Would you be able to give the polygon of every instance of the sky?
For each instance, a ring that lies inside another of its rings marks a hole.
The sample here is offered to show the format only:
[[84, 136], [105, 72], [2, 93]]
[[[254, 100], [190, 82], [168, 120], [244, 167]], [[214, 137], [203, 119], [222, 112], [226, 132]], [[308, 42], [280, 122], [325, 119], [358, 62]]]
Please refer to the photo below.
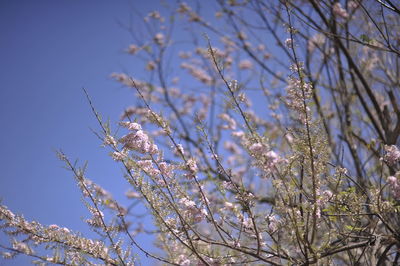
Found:
[[[99, 127], [82, 90], [86, 88], [92, 99], [94, 104], [103, 117], [117, 121], [123, 109], [133, 103], [133, 94], [110, 78], [111, 72], [121, 72], [125, 69], [135, 70], [134, 58], [123, 52], [132, 41], [128, 32], [122, 28], [119, 23], [128, 23], [131, 7], [144, 13], [157, 7], [158, 1], [124, 0], [115, 1], [97, 0], [53, 0], [45, 1], [1, 0], [0, 5], [0, 60], [1, 64], [0, 79], [0, 120], [1, 124], [0, 139], [1, 154], [0, 159], [0, 196], [1, 204], [8, 206], [14, 213], [21, 214], [28, 220], [35, 220], [45, 225], [56, 224], [94, 236], [82, 220], [88, 217], [88, 213], [81, 201], [80, 193], [71, 173], [63, 168], [63, 163], [57, 159], [55, 151], [61, 149], [72, 160], [78, 159], [81, 164], [88, 160], [87, 176], [111, 191], [117, 200], [123, 200], [127, 186], [122, 176], [122, 169], [107, 156], [108, 151], [100, 147], [102, 143], [90, 129], [98, 130]], [[25, 265], [31, 260], [22, 257], [11, 261], [0, 258], [0, 265]], [[144, 238], [139, 240], [147, 248], [153, 244], [151, 239]], [[0, 236], [0, 243], [5, 244], [4, 239]]]

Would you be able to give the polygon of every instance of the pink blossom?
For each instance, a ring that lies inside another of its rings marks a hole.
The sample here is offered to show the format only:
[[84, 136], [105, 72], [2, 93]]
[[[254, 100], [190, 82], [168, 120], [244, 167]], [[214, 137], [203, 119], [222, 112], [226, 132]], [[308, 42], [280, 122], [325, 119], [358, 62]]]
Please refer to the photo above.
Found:
[[202, 221], [207, 215], [208, 214], [205, 208], [203, 208], [199, 210], [196, 208], [197, 209], [193, 209], [192, 213], [194, 220], [195, 223], [198, 223]]
[[253, 155], [258, 156], [263, 155], [261, 154], [265, 153], [266, 149], [265, 145], [264, 145], [260, 143], [256, 143], [252, 144], [249, 148], [249, 150]]
[[137, 163], [138, 167], [148, 175], [154, 177], [159, 175], [160, 173], [161, 172], [157, 169], [153, 167], [153, 163], [152, 160], [138, 160]]
[[232, 154], [240, 154], [241, 152], [241, 151], [238, 145], [233, 142], [229, 141], [225, 141], [224, 144], [224, 148]]
[[245, 133], [242, 131], [234, 131], [236, 132], [232, 132], [231, 134], [234, 138], [235, 137], [242, 139], [245, 137]]
[[188, 256], [183, 255], [179, 255], [178, 258], [179, 265], [186, 266], [188, 265], [192, 265], [193, 263], [194, 262], [190, 260], [186, 257]]
[[292, 48], [293, 46], [293, 40], [290, 38], [289, 38], [285, 40], [285, 44], [288, 48]]
[[190, 52], [186, 52], [180, 51], [182, 52], [178, 52], [180, 53], [178, 54], [180, 58], [185, 59], [187, 59], [191, 57], [192, 56]]
[[336, 2], [333, 6], [333, 12], [335, 15], [344, 19], [346, 19], [350, 16], [349, 15], [345, 9], [343, 9], [340, 2]]
[[275, 161], [279, 160], [279, 156], [273, 151], [272, 150], [266, 153], [266, 155], [267, 159], [271, 161]]
[[234, 207], [234, 205], [230, 202], [226, 201], [225, 204], [224, 202], [225, 208], [229, 209], [233, 209]]
[[201, 209], [197, 208], [196, 203], [193, 201], [187, 198], [183, 198], [179, 200], [179, 203], [183, 205], [183, 209], [184, 213], [192, 218], [195, 223], [201, 222], [207, 215], [207, 211], [203, 208]]
[[325, 190], [322, 194], [323, 196], [326, 200], [327, 201], [332, 198], [333, 194], [330, 190]]
[[192, 178], [194, 178], [198, 170], [198, 167], [196, 161], [192, 158], [188, 160], [186, 166], [187, 166], [190, 173], [187, 176], [187, 177]]
[[151, 144], [148, 151], [150, 155], [151, 154], [153, 155], [157, 154], [158, 150], [158, 146], [155, 144]]
[[228, 122], [228, 125], [223, 125], [222, 128], [223, 129], [235, 130], [237, 125], [236, 126], [236, 121], [231, 117], [227, 114], [225, 113], [223, 113], [219, 115], [219, 119], [220, 118], [225, 121]]
[[128, 149], [129, 150], [133, 150], [137, 151], [141, 153], [148, 153], [149, 151], [153, 151], [153, 152], [158, 149], [152, 145], [149, 141], [149, 139], [148, 135], [141, 130], [136, 131], [138, 132], [133, 132], [126, 135], [122, 137], [119, 141], [123, 144], [124, 144], [124, 148]]
[[228, 181], [223, 181], [222, 184], [223, 188], [226, 189], [230, 189], [230, 190], [234, 189], [234, 184], [233, 186], [232, 182]]
[[398, 178], [394, 176], [389, 176], [387, 180], [393, 194], [393, 196], [396, 200], [400, 200], [400, 182]]
[[140, 130], [142, 129], [141, 125], [137, 123], [127, 122], [120, 122], [119, 124], [124, 127], [130, 130]]
[[59, 228], [59, 226], [55, 224], [52, 224], [51, 226], [50, 224], [48, 228], [51, 230], [58, 230]]
[[165, 19], [160, 15], [159, 11], [153, 11], [149, 13], [144, 19], [147, 23], [148, 22], [150, 18], [157, 20], [161, 21], [159, 22], [164, 22]]
[[183, 14], [191, 10], [191, 8], [184, 2], [182, 3], [180, 3], [180, 5], [178, 9], [177, 8], [177, 12]]
[[116, 147], [117, 145], [117, 143], [113, 136], [109, 135], [107, 135], [104, 140], [104, 144], [107, 145], [111, 145], [109, 146]]
[[243, 70], [250, 69], [254, 66], [253, 65], [251, 61], [249, 60], [243, 60], [239, 62], [239, 68]]
[[246, 229], [252, 229], [253, 224], [251, 218], [244, 218], [242, 222], [243, 227]]
[[120, 119], [124, 119], [136, 114], [141, 116], [147, 113], [147, 108], [134, 107], [132, 106], [127, 108], [126, 108], [120, 118]]
[[385, 148], [385, 154], [383, 158], [383, 159], [387, 164], [391, 166], [397, 163], [400, 159], [400, 151], [396, 145], [385, 145], [384, 150]]
[[16, 250], [17, 250], [22, 253], [27, 254], [33, 254], [33, 250], [25, 243], [23, 242], [19, 242], [15, 241], [13, 244], [13, 248]]
[[153, 61], [149, 61], [146, 66], [146, 69], [150, 71], [154, 70], [156, 67], [156, 63]]
[[352, 1], [349, 1], [347, 5], [349, 9], [353, 9], [353, 10], [358, 8], [359, 4], [355, 1], [351, 0]]
[[183, 144], [177, 144], [177, 146], [175, 150], [175, 153], [179, 155], [184, 155], [184, 149], [182, 145]]
[[190, 200], [187, 198], [183, 198], [178, 201], [182, 204], [187, 208], [191, 208], [196, 206], [195, 202], [191, 200]]
[[159, 45], [160, 45], [160, 46], [164, 44], [164, 34], [160, 33], [157, 33], [154, 37], [154, 42]]
[[192, 262], [188, 259], [184, 259], [186, 260], [183, 260], [180, 264], [184, 266], [189, 265], [191, 265]]
[[317, 47], [322, 47], [322, 46], [325, 42], [325, 35], [319, 33], [311, 37], [308, 41], [308, 49], [311, 53]]
[[133, 55], [137, 53], [140, 49], [139, 47], [133, 44], [129, 46], [127, 50], [128, 53]]
[[70, 232], [70, 230], [68, 228], [64, 227], [60, 230], [63, 232], [67, 234], [71, 233]]
[[125, 152], [113, 152], [111, 155], [112, 158], [116, 161], [122, 161], [127, 157], [127, 153]]
[[269, 215], [271, 216], [267, 216], [266, 219], [268, 222], [268, 230], [271, 232], [275, 232], [278, 228], [278, 226], [279, 222], [275, 215]]
[[138, 193], [134, 191], [130, 190], [125, 193], [125, 194], [127, 198], [139, 198], [141, 197], [139, 193]]
[[173, 166], [165, 162], [162, 162], [158, 164], [162, 175], [166, 176], [164, 177], [172, 178], [173, 172]]
[[263, 55], [263, 59], [267, 60], [271, 58], [271, 54], [269, 53], [264, 53]]
[[193, 65], [186, 63], [182, 63], [181, 66], [183, 69], [187, 69], [191, 75], [197, 79], [201, 82], [207, 85], [211, 85], [213, 81], [212, 77], [205, 72], [204, 70], [197, 67]]

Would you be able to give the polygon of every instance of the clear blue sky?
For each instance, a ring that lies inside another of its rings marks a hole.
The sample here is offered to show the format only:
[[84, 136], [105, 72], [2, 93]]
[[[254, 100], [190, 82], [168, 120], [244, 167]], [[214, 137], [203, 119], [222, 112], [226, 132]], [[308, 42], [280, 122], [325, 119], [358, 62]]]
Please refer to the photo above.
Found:
[[[89, 231], [81, 218], [87, 218], [88, 214], [81, 201], [79, 191], [70, 173], [62, 168], [63, 164], [56, 158], [54, 151], [61, 148], [71, 159], [78, 158], [82, 161], [89, 161], [88, 176], [111, 191], [117, 199], [124, 199], [123, 193], [127, 188], [120, 167], [109, 158], [106, 150], [100, 148], [100, 142], [89, 129], [99, 129], [81, 89], [87, 88], [99, 112], [106, 118], [116, 121], [124, 108], [133, 103], [133, 94], [109, 78], [110, 73], [128, 69], [132, 70], [135, 65], [134, 59], [123, 52], [131, 42], [129, 34], [118, 25], [118, 21], [125, 23], [129, 22], [130, 6], [144, 13], [157, 7], [158, 1], [125, 0], [117, 1], [95, 0], [40, 0], [36, 1], [2, 0], [0, 4], [0, 60], [1, 64], [0, 79], [0, 119], [1, 125], [0, 150], [0, 199], [15, 213], [23, 214], [29, 220], [34, 219], [45, 225], [54, 224], [65, 226], [77, 231]], [[26, 265], [27, 260], [6, 261], [0, 258], [0, 265]], [[142, 243], [152, 244], [149, 240], [142, 239]]]

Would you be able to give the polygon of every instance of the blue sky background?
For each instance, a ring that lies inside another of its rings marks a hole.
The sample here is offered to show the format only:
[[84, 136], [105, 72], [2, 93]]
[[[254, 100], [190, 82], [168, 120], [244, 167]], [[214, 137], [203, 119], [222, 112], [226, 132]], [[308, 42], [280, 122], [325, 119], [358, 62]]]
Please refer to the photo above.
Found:
[[[93, 0], [69, 0], [45, 1], [1, 0], [0, 5], [0, 60], [1, 64], [0, 79], [0, 114], [1, 130], [0, 145], [1, 149], [0, 162], [0, 198], [13, 212], [24, 215], [28, 220], [36, 220], [45, 225], [56, 224], [78, 231], [89, 232], [88, 228], [82, 220], [89, 216], [81, 201], [80, 194], [71, 173], [62, 168], [64, 164], [56, 158], [55, 150], [61, 149], [72, 159], [79, 158], [82, 163], [87, 160], [89, 164], [87, 176], [111, 191], [117, 200], [123, 200], [127, 185], [121, 174], [122, 170], [107, 154], [107, 150], [100, 148], [101, 143], [90, 130], [99, 128], [82, 91], [82, 87], [86, 87], [96, 107], [103, 117], [116, 121], [125, 107], [134, 103], [133, 94], [110, 78], [110, 73], [134, 69], [135, 65], [134, 58], [123, 52], [132, 41], [128, 32], [121, 28], [117, 22], [128, 23], [131, 7], [145, 13], [158, 7], [158, 1], [123, 0], [119, 1]], [[29, 260], [22, 258], [10, 261], [0, 258], [0, 265], [26, 265]], [[152, 244], [150, 239], [140, 239], [147, 247]]]

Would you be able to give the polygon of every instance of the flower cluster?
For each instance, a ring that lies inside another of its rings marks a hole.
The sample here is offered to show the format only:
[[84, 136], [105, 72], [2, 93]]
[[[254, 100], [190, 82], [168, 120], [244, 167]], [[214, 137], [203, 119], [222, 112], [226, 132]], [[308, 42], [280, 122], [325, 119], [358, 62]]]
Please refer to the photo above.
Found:
[[199, 208], [197, 207], [195, 202], [187, 198], [181, 198], [179, 201], [180, 205], [181, 203], [182, 211], [183, 215], [191, 220], [196, 223], [200, 222], [207, 216], [207, 212], [205, 208]]
[[388, 179], [388, 183], [391, 189], [393, 196], [396, 200], [400, 200], [400, 180], [395, 176], [389, 176]]
[[148, 136], [143, 130], [142, 130], [138, 128], [136, 123], [131, 123], [134, 125], [129, 127], [129, 129], [133, 131], [119, 139], [119, 142], [123, 144], [125, 149], [130, 150], [136, 151], [140, 153], [149, 153], [153, 155], [154, 155], [158, 152], [158, 148], [156, 144], [151, 143]]
[[[125, 214], [128, 212], [127, 211], [124, 207], [120, 206], [112, 196], [110, 192], [107, 191], [99, 185], [95, 183], [91, 180], [86, 178], [83, 178], [82, 182], [79, 183], [79, 186], [82, 192], [85, 197], [89, 197], [90, 196], [97, 199], [98, 202], [108, 209], [114, 211], [119, 214]], [[88, 210], [95, 216], [103, 216], [98, 214], [99, 211], [91, 209]]]
[[350, 16], [349, 15], [346, 10], [342, 7], [340, 2], [336, 2], [333, 6], [333, 13], [337, 16], [341, 18], [346, 19]]
[[211, 85], [213, 82], [213, 78], [204, 71], [204, 70], [197, 67], [191, 64], [186, 63], [182, 63], [180, 68], [187, 69], [192, 76], [201, 82], [207, 85]]
[[400, 162], [400, 151], [396, 145], [385, 145], [384, 150], [385, 148], [385, 154], [383, 158], [383, 159], [387, 164], [391, 166], [395, 165], [399, 160]]
[[224, 129], [231, 130], [235, 130], [237, 125], [235, 120], [232, 117], [225, 113], [223, 113], [219, 115], [219, 118], [227, 122], [229, 124], [222, 125], [221, 128]]
[[188, 174], [186, 176], [189, 178], [193, 178], [195, 177], [197, 172], [198, 172], [198, 168], [196, 160], [194, 158], [190, 158], [187, 162], [186, 164], [188, 172]]
[[263, 143], [261, 143], [257, 142], [250, 145], [249, 149], [250, 153], [255, 159], [256, 157], [257, 162], [256, 164], [268, 174], [275, 172], [277, 168], [276, 167], [281, 163], [285, 162], [286, 160], [278, 155], [277, 153], [269, 148], [269, 146]]
[[[13, 213], [4, 206], [0, 206], [0, 221], [4, 222], [1, 226], [4, 228], [9, 227], [16, 231], [10, 235], [21, 234], [27, 236], [27, 241], [23, 242], [19, 241], [13, 241], [13, 247], [15, 251], [28, 255], [33, 254], [39, 258], [43, 258], [33, 250], [33, 247], [42, 244], [46, 245], [47, 249], [54, 249], [54, 252], [60, 248], [65, 249], [64, 258], [56, 255], [53, 257], [44, 257], [43, 260], [56, 263], [61, 263], [63, 261], [68, 264], [86, 264], [87, 262], [86, 257], [88, 256], [102, 260], [106, 264], [118, 264], [117, 259], [112, 258], [108, 248], [103, 241], [96, 241], [82, 237], [77, 234], [72, 233], [69, 229], [60, 227], [56, 225], [44, 226], [36, 222], [29, 222], [22, 217]], [[58, 243], [58, 245], [47, 245], [49, 243]], [[132, 265], [132, 264], [127, 261], [127, 264]]]

